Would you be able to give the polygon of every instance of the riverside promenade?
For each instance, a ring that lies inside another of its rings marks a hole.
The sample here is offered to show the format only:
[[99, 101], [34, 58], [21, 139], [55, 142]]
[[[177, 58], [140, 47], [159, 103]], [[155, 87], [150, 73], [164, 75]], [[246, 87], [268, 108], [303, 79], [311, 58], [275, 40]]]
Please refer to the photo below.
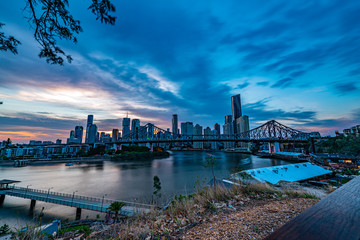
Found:
[[5, 200], [5, 196], [10, 196], [28, 199], [31, 199], [30, 210], [32, 210], [35, 206], [37, 201], [47, 202], [57, 204], [68, 206], [76, 208], [76, 219], [81, 219], [81, 209], [86, 209], [95, 211], [100, 212], [109, 212], [109, 206], [114, 202], [121, 202], [125, 203], [124, 207], [119, 211], [119, 214], [125, 216], [133, 216], [139, 213], [149, 212], [153, 207], [153, 205], [117, 200], [110, 199], [104, 198], [99, 198], [86, 196], [76, 195], [75, 192], [72, 194], [62, 193], [43, 190], [42, 190], [12, 186], [8, 185], [17, 181], [3, 179], [5, 180], [0, 180], [0, 207]]

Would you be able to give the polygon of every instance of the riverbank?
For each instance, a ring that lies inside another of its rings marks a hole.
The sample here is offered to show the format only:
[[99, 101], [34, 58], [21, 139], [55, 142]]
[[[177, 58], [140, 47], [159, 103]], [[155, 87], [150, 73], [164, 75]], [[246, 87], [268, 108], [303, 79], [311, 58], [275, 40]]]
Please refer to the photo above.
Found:
[[[36, 165], [34, 166], [48, 165], [64, 163], [76, 163], [81, 164], [101, 162], [106, 161], [111, 161], [109, 160], [115, 161], [124, 160], [122, 161], [131, 160], [150, 160], [160, 158], [165, 158], [170, 156], [170, 153], [165, 151], [166, 152], [125, 152], [121, 154], [117, 155], [107, 155], [91, 157], [87, 157], [65, 158], [45, 159], [39, 160], [41, 159], [29, 159], [26, 165]], [[0, 167], [14, 167], [14, 160], [4, 160], [0, 162]]]

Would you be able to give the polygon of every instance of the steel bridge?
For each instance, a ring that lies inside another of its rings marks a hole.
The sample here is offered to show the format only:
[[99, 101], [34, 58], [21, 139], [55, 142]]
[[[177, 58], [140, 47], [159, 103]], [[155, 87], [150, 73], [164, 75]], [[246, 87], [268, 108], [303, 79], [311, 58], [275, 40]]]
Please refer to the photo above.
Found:
[[114, 144], [158, 143], [190, 142], [255, 142], [272, 143], [276, 142], [280, 143], [289, 142], [299, 142], [304, 143], [308, 142], [310, 138], [310, 134], [286, 126], [274, 120], [271, 120], [258, 127], [242, 133], [227, 135], [229, 134], [206, 135], [188, 135], [174, 134], [171, 132], [160, 128], [150, 123], [149, 123], [144, 126], [140, 126], [136, 131], [124, 136]]

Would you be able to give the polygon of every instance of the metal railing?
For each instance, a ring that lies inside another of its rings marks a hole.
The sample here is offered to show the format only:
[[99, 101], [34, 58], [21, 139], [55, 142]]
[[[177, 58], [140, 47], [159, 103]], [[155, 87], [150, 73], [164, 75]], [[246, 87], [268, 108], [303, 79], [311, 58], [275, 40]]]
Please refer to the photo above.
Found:
[[137, 211], [154, 208], [153, 205], [126, 201], [103, 198], [92, 197], [79, 195], [71, 194], [35, 189], [14, 186], [10, 186], [6, 192], [7, 195], [26, 198], [36, 200], [69, 206], [81, 208], [98, 211], [106, 212], [111, 203], [116, 202], [123, 202], [125, 203], [124, 207], [119, 214], [132, 215]]

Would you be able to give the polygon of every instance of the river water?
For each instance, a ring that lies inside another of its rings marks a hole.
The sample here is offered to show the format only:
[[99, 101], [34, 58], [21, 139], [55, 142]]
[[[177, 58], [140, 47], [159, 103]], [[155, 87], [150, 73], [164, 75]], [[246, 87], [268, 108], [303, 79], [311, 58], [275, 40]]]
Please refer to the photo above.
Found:
[[[7, 167], [0, 167], [0, 179], [8, 179], [22, 181], [17, 186], [33, 188], [53, 191], [72, 194], [75, 190], [76, 194], [101, 198], [106, 194], [105, 198], [140, 202], [145, 203], [150, 201], [153, 190], [153, 179], [155, 175], [159, 176], [161, 183], [161, 192], [164, 197], [169, 197], [175, 194], [191, 194], [197, 184], [205, 184], [212, 178], [211, 169], [204, 167], [207, 155], [205, 152], [192, 152], [180, 151], [171, 153], [170, 157], [146, 161], [141, 160], [137, 161], [117, 162], [107, 161], [69, 166], [62, 164], [23, 167], [19, 168]], [[29, 212], [30, 200], [6, 196], [5, 202], [0, 210], [0, 226], [6, 223], [13, 227], [19, 227], [35, 221], [41, 210], [44, 206], [44, 215], [43, 222], [48, 222], [55, 219], [74, 220], [75, 216], [75, 208], [37, 201], [35, 209], [32, 216]], [[226, 178], [235, 171], [278, 165], [290, 164], [285, 161], [262, 158], [248, 154], [216, 152], [212, 154], [216, 157], [215, 174], [216, 178]], [[95, 218], [98, 213], [92, 211], [82, 210], [82, 218]]]

